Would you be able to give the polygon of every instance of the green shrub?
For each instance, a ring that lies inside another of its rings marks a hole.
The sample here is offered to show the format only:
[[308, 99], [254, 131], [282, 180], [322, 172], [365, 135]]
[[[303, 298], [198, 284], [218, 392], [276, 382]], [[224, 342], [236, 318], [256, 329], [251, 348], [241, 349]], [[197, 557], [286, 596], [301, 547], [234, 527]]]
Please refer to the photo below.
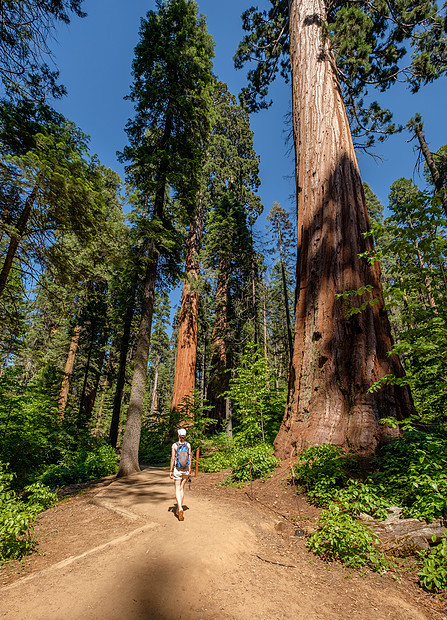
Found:
[[371, 516], [375, 519], [382, 520], [387, 518], [388, 514], [389, 501], [383, 497], [384, 493], [384, 489], [381, 485], [375, 486], [368, 481], [364, 483], [358, 480], [349, 480], [348, 485], [344, 488], [338, 489], [334, 495], [334, 499], [340, 506], [345, 511], [352, 515], [357, 515], [360, 513], [365, 513]]
[[248, 482], [252, 479], [268, 477], [277, 466], [280, 461], [273, 453], [273, 446], [266, 444], [258, 444], [257, 446], [241, 448], [236, 447], [233, 452], [232, 469], [231, 473], [225, 481], [227, 484]]
[[320, 528], [309, 537], [307, 545], [315, 554], [326, 560], [339, 560], [343, 565], [356, 568], [367, 567], [374, 571], [379, 572], [386, 570], [388, 566], [384, 554], [379, 550], [378, 539], [372, 532], [341, 509], [338, 505], [331, 503], [328, 509], [323, 511], [320, 520]]
[[439, 592], [447, 590], [447, 530], [444, 530], [444, 536], [440, 543], [429, 551], [424, 560], [423, 568], [418, 573], [420, 585], [425, 589], [431, 592]]
[[440, 517], [444, 519], [447, 515], [447, 442], [445, 438], [431, 433], [424, 433], [420, 431], [411, 431], [385, 445], [375, 463], [380, 470], [370, 477], [371, 484], [380, 485], [390, 502], [404, 507], [405, 516], [416, 518], [429, 521]]
[[345, 454], [342, 449], [337, 446], [326, 444], [321, 445], [308, 448], [299, 455], [298, 460], [294, 467], [294, 471], [296, 478], [302, 485], [311, 501], [318, 505], [323, 506], [328, 504], [328, 502], [334, 498], [338, 490], [345, 485], [348, 479], [356, 460], [354, 456], [349, 454]]
[[35, 518], [38, 513], [55, 503], [57, 497], [47, 488], [40, 484], [36, 484], [25, 488], [22, 499], [10, 488], [15, 476], [7, 471], [7, 465], [0, 463], [0, 564], [10, 559], [17, 559], [27, 554], [34, 548], [35, 544], [32, 534]]
[[110, 445], [105, 444], [94, 450], [90, 451], [81, 451], [77, 453], [68, 455], [58, 463], [47, 468], [43, 475], [40, 478], [40, 482], [52, 488], [70, 484], [76, 484], [108, 476], [116, 473], [118, 469], [118, 457], [115, 451]]

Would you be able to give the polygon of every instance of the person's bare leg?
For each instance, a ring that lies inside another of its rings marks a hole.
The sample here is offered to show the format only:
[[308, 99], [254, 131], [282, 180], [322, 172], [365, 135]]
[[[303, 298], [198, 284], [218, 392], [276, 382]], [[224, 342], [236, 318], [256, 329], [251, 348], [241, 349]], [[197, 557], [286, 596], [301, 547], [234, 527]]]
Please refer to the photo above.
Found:
[[183, 495], [183, 491], [182, 486], [183, 480], [175, 480], [175, 491], [177, 503], [177, 513], [182, 509]]
[[183, 506], [184, 496], [184, 489], [188, 478], [184, 477], [181, 482], [181, 502]]

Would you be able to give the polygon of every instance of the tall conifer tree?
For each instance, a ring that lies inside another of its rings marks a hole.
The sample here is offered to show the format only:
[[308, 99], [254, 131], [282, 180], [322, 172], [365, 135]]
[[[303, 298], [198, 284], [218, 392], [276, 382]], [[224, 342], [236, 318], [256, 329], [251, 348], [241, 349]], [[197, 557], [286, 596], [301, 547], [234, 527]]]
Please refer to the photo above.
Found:
[[155, 288], [159, 256], [167, 250], [173, 251], [175, 243], [175, 230], [166, 210], [170, 190], [176, 191], [179, 205], [187, 213], [195, 208], [201, 162], [210, 127], [210, 90], [212, 75], [213, 40], [207, 32], [205, 19], [198, 15], [198, 6], [193, 0], [166, 0], [157, 2], [157, 12], [149, 11], [140, 28], [140, 40], [136, 47], [133, 68], [134, 80], [129, 98], [135, 103], [135, 118], [129, 122], [126, 129], [130, 144], [123, 152], [123, 159], [130, 162], [127, 168], [128, 180], [137, 187], [146, 209], [147, 231], [143, 244], [146, 249], [145, 269], [141, 313], [141, 321], [136, 344], [135, 361], [127, 420], [118, 475], [127, 475], [139, 470], [138, 453], [146, 381]]
[[[393, 431], [379, 424], [380, 417], [392, 414], [399, 419], [414, 411], [409, 392], [389, 386], [373, 394], [369, 390], [372, 384], [386, 374], [403, 375], [397, 357], [387, 355], [392, 346], [390, 328], [383, 304], [379, 266], [369, 264], [358, 255], [371, 250], [371, 238], [363, 235], [369, 231], [369, 222], [349, 122], [356, 136], [373, 129], [392, 130], [389, 114], [374, 103], [366, 110], [361, 103], [367, 86], [375, 84], [384, 91], [398, 76], [407, 77], [413, 91], [445, 72], [447, 67], [445, 52], [447, 41], [443, 26], [444, 17], [434, 2], [415, 3], [410, 0], [394, 5], [386, 2], [370, 3], [326, 3], [322, 0], [271, 0], [271, 9], [263, 13], [251, 8], [244, 15], [244, 27], [249, 33], [240, 45], [236, 58], [237, 67], [254, 58], [261, 62], [249, 75], [252, 88], [244, 93], [254, 109], [264, 106], [269, 84], [279, 68], [292, 83], [293, 128], [296, 160], [298, 249], [297, 254], [297, 298], [294, 347], [287, 411], [275, 445], [282, 455], [289, 456], [309, 444], [329, 442], [351, 448], [362, 454], [371, 454], [384, 436]], [[367, 285], [358, 305], [367, 304], [364, 312], [347, 316], [346, 303], [336, 295], [358, 290]], [[409, 46], [413, 56], [407, 67], [402, 63]], [[349, 107], [346, 115], [343, 98]]]

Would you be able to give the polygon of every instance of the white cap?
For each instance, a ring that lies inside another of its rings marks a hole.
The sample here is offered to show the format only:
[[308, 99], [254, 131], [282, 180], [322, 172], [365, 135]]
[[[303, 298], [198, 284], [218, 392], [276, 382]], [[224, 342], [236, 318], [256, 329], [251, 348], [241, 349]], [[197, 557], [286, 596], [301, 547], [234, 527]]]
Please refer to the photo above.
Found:
[[178, 435], [181, 436], [186, 436], [186, 430], [182, 428], [180, 429], [178, 429]]

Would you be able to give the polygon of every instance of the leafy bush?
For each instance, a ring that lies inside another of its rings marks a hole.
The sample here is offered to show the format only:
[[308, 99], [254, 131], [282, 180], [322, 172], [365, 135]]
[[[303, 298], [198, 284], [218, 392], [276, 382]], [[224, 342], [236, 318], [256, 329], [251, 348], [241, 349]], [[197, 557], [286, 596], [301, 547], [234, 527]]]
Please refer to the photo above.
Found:
[[115, 451], [110, 445], [105, 444], [92, 451], [81, 451], [77, 453], [68, 455], [57, 464], [49, 466], [40, 478], [40, 482], [52, 488], [70, 484], [76, 484], [96, 479], [117, 473], [118, 467], [118, 457]]
[[447, 530], [444, 530], [444, 536], [440, 543], [429, 551], [425, 558], [423, 566], [418, 574], [420, 585], [425, 589], [432, 592], [439, 592], [447, 590]]
[[345, 485], [356, 460], [352, 455], [346, 454], [337, 446], [326, 444], [310, 447], [304, 451], [299, 455], [298, 460], [294, 467], [294, 473], [297, 479], [303, 486], [306, 491], [309, 498], [316, 504], [322, 506], [326, 505], [330, 500], [334, 498], [338, 490]]
[[261, 443], [253, 447], [240, 446], [223, 433], [215, 438], [206, 446], [208, 450], [213, 448], [217, 444], [220, 448], [209, 456], [203, 457], [200, 461], [200, 467], [202, 471], [213, 472], [220, 471], [231, 467], [232, 471], [225, 481], [226, 484], [239, 483], [244, 483], [257, 478], [263, 478], [269, 475], [279, 463], [279, 459], [273, 455], [273, 445]]
[[236, 447], [233, 452], [232, 472], [225, 481], [227, 484], [236, 483], [244, 483], [248, 482], [252, 479], [267, 477], [277, 466], [280, 461], [273, 453], [273, 446], [266, 444], [259, 444], [253, 447], [240, 448]]
[[57, 410], [57, 400], [52, 400], [43, 390], [36, 380], [24, 385], [21, 380], [22, 368], [6, 369], [0, 380], [0, 432], [2, 439], [0, 449], [0, 460], [9, 463], [11, 470], [15, 472], [17, 484], [24, 485], [46, 466], [60, 459], [64, 449], [71, 441], [65, 431], [58, 425]]
[[444, 437], [419, 431], [411, 431], [385, 445], [376, 463], [379, 471], [370, 477], [371, 484], [380, 485], [383, 491], [392, 502], [405, 508], [404, 515], [429, 521], [440, 517], [444, 519], [447, 515], [447, 441]]
[[349, 480], [348, 486], [337, 490], [334, 496], [334, 500], [339, 504], [342, 509], [352, 515], [357, 515], [360, 513], [366, 513], [376, 519], [381, 520], [386, 519], [388, 515], [387, 509], [390, 505], [389, 501], [383, 497], [385, 489], [381, 486], [375, 486], [369, 482], [362, 483], [360, 480]]
[[380, 550], [378, 544], [378, 539], [372, 532], [341, 509], [336, 503], [331, 503], [328, 509], [323, 511], [320, 520], [321, 527], [308, 538], [307, 545], [315, 554], [326, 560], [338, 560], [346, 566], [358, 568], [363, 566], [377, 572], [385, 571], [388, 567], [385, 556]]
[[21, 499], [11, 488], [14, 477], [15, 476], [7, 471], [7, 466], [0, 462], [0, 563], [10, 559], [15, 559], [27, 554], [34, 548], [35, 542], [32, 536], [34, 521], [38, 513], [55, 503], [56, 497], [49, 489], [40, 484], [32, 485], [26, 488]]

